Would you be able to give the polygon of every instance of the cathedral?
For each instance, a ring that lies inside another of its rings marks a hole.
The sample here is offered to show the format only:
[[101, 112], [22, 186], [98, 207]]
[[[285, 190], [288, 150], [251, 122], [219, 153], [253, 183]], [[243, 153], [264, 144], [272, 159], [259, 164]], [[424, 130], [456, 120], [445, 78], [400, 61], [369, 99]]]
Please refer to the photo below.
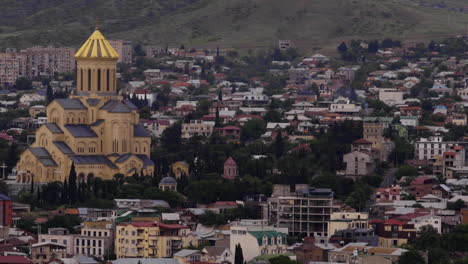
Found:
[[76, 92], [67, 99], [56, 99], [47, 106], [47, 123], [37, 129], [35, 142], [21, 154], [20, 159], [16, 166], [18, 183], [44, 183], [56, 181], [63, 181], [68, 178], [72, 164], [75, 165], [78, 180], [85, 183], [89, 178], [97, 177], [104, 179], [112, 179], [114, 175], [118, 173], [129, 176], [135, 173], [149, 175], [154, 172], [154, 164], [149, 157], [150, 153], [151, 138], [150, 134], [139, 122], [139, 114], [136, 107], [129, 101], [118, 95], [116, 88], [116, 67], [119, 55], [97, 28], [75, 55], [77, 66], [77, 82]]

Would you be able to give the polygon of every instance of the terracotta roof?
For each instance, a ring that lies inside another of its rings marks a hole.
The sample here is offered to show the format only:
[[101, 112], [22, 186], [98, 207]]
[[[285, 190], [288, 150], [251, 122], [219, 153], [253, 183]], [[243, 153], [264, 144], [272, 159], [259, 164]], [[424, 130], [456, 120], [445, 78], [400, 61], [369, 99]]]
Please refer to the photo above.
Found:
[[0, 263], [15, 264], [17, 263], [22, 264], [32, 264], [33, 262], [25, 257], [26, 256], [0, 256]]

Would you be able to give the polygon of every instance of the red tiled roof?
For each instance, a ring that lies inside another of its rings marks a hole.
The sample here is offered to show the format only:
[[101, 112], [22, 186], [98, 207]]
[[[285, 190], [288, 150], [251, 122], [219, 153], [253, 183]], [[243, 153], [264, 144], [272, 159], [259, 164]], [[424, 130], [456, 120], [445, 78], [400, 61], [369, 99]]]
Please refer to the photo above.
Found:
[[16, 263], [23, 264], [30, 264], [34, 263], [30, 260], [23, 256], [0, 256], [0, 263], [13, 264], [18, 264]]
[[188, 227], [183, 225], [177, 224], [168, 224], [158, 223], [157, 225], [162, 228], [169, 229], [179, 229], [188, 228]]
[[240, 130], [240, 128], [235, 126], [226, 126], [228, 127], [219, 128], [219, 130]]
[[209, 205], [208, 204], [208, 208], [218, 207], [225, 206], [237, 206], [237, 203], [233, 201], [220, 201], [213, 203]]
[[418, 177], [414, 179], [411, 183], [411, 185], [423, 185], [426, 180], [432, 179], [434, 178], [428, 177]]

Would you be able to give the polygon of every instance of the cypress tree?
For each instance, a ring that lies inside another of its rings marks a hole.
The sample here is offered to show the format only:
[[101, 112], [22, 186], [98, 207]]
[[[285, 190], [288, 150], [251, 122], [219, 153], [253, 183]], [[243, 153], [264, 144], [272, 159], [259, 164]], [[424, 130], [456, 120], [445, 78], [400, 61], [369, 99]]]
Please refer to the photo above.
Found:
[[34, 193], [34, 176], [32, 176], [31, 179], [31, 183], [30, 192], [33, 193]]
[[244, 264], [244, 260], [243, 255], [242, 248], [240, 244], [237, 244], [235, 250], [235, 257], [234, 264]]
[[74, 163], [73, 162], [70, 170], [69, 181], [69, 189], [68, 193], [69, 197], [69, 204], [72, 205], [76, 203], [77, 197], [77, 177]]
[[47, 103], [50, 103], [54, 98], [53, 91], [49, 83], [47, 86], [46, 94], [47, 98]]
[[63, 184], [61, 196], [61, 204], [67, 204], [68, 200], [68, 198], [67, 194], [69, 190], [68, 183], [67, 179], [65, 179]]

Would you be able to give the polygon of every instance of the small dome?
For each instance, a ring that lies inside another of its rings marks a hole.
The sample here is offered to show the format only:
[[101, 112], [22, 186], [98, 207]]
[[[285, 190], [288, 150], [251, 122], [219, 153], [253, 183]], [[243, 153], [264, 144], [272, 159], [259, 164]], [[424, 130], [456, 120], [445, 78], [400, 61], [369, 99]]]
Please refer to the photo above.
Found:
[[173, 185], [177, 184], [177, 182], [174, 178], [167, 176], [169, 177], [165, 177], [158, 183], [161, 184], [175, 184]]

